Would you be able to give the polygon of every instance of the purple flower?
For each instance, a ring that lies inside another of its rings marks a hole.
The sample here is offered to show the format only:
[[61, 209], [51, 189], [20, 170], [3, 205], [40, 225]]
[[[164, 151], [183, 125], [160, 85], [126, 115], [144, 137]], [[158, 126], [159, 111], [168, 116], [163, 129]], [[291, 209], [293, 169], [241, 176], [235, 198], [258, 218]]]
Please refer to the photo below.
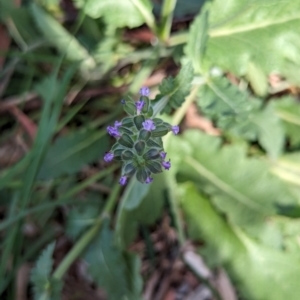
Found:
[[162, 159], [165, 159], [167, 154], [166, 152], [160, 152], [160, 155]]
[[162, 165], [165, 169], [165, 170], [169, 170], [171, 166], [171, 164], [170, 160], [168, 161], [164, 161], [163, 160]]
[[122, 135], [118, 132], [117, 128], [116, 128], [112, 126], [108, 126], [107, 128], [107, 132], [112, 136], [115, 137], [119, 137]]
[[135, 105], [137, 109], [137, 114], [140, 114], [142, 110], [145, 103], [144, 101], [137, 101], [135, 104]]
[[111, 162], [113, 160], [114, 156], [114, 154], [110, 152], [107, 152], [104, 157], [105, 162]]
[[122, 186], [126, 185], [127, 181], [127, 177], [126, 176], [122, 176], [119, 181], [120, 185], [122, 185]]
[[122, 122], [116, 121], [115, 120], [114, 126], [116, 129], [121, 126], [122, 126]]
[[154, 122], [150, 119], [146, 120], [146, 121], [142, 123], [144, 129], [148, 131], [156, 130], [154, 129], [156, 128]]
[[126, 102], [123, 98], [121, 101], [121, 104], [125, 105], [126, 103]]
[[173, 126], [172, 127], [172, 132], [175, 134], [173, 135], [177, 135], [179, 132], [179, 126], [177, 125]]
[[151, 183], [153, 180], [153, 178], [149, 177], [148, 176], [145, 182], [147, 184]]
[[149, 88], [147, 87], [142, 87], [139, 92], [141, 96], [149, 96], [150, 92]]

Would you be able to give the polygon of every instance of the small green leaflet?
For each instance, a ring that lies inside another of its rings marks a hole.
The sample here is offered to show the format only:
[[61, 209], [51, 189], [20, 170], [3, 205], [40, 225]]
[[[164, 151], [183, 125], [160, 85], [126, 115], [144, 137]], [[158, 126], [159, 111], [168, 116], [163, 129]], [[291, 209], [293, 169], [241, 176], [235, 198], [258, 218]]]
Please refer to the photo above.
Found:
[[62, 282], [57, 282], [51, 278], [51, 273], [53, 265], [53, 260], [52, 258], [55, 246], [55, 243], [51, 243], [42, 253], [38, 259], [35, 266], [32, 271], [31, 275], [30, 280], [33, 285], [34, 295], [34, 300], [56, 300], [60, 299], [60, 293], [62, 286]]
[[181, 106], [184, 101], [185, 101], [185, 97], [189, 95], [191, 87], [191, 83], [194, 77], [193, 67], [192, 67], [191, 63], [188, 63], [183, 66], [178, 74], [175, 78], [170, 77], [163, 80], [163, 81], [159, 87], [160, 94], [156, 96], [154, 101], [158, 102], [163, 98], [167, 99], [167, 103], [162, 111], [163, 112], [168, 114], [171, 112], [172, 108], [175, 109]]

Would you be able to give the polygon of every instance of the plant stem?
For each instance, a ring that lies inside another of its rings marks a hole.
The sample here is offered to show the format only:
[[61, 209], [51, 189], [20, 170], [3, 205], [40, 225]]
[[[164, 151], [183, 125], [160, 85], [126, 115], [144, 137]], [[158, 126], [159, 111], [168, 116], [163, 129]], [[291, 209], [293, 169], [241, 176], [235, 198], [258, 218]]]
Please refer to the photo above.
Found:
[[186, 43], [187, 41], [188, 36], [188, 32], [179, 32], [181, 33], [177, 33], [171, 36], [169, 40], [168, 45], [172, 47], [182, 44]]
[[[186, 240], [183, 228], [183, 224], [180, 215], [180, 211], [178, 203], [177, 186], [174, 172], [170, 171], [166, 176], [166, 180], [168, 187], [169, 201], [174, 220], [175, 227], [178, 233], [178, 239], [181, 246], [185, 245], [185, 240]], [[197, 84], [192, 90], [190, 94], [186, 99], [183, 105], [177, 111], [172, 119], [172, 124], [179, 124], [185, 115], [187, 110], [193, 102], [198, 92], [199, 87]], [[165, 149], [167, 149], [169, 145], [169, 141], [170, 135], [167, 135], [164, 140]]]
[[161, 24], [160, 29], [159, 36], [162, 41], [167, 42], [170, 36], [171, 29], [173, 18], [173, 12], [175, 8], [177, 0], [164, 0], [164, 1], [161, 13]]
[[157, 30], [154, 17], [152, 13], [148, 7], [146, 7], [142, 1], [138, 0], [130, 0], [139, 11], [143, 17], [145, 21], [145, 22], [155, 35]]
[[74, 246], [71, 250], [64, 258], [57, 268], [53, 274], [53, 278], [57, 280], [61, 280], [64, 275], [71, 265], [94, 238], [100, 229], [103, 222], [104, 218], [108, 217], [114, 207], [117, 200], [120, 189], [120, 185], [116, 184], [113, 189], [107, 202], [101, 214], [95, 221], [94, 225], [89, 229], [85, 233]]

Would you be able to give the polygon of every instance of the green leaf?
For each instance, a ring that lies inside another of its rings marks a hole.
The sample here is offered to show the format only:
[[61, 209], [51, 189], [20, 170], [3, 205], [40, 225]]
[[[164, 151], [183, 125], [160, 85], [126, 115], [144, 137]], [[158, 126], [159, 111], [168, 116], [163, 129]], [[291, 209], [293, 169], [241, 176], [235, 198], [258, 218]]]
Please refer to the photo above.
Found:
[[[296, 152], [290, 153], [283, 155], [280, 159], [275, 162], [277, 163], [273, 165], [272, 169], [273, 173], [283, 180], [289, 183], [294, 187], [300, 187], [300, 152], [298, 151]], [[300, 195], [299, 191], [300, 190], [296, 190], [296, 195], [299, 195], [298, 197], [300, 200]]]
[[[117, 217], [116, 228], [116, 239], [119, 246], [123, 249], [127, 248], [137, 235], [138, 226], [142, 224], [147, 225], [151, 225], [160, 217], [164, 203], [165, 191], [165, 184], [164, 175], [162, 174], [154, 176], [154, 181], [150, 185], [142, 184], [137, 182], [136, 186], [132, 188], [132, 192], [127, 197], [123, 196]], [[143, 186], [146, 190], [141, 190]], [[135, 205], [130, 205], [133, 201]]]
[[208, 200], [199, 194], [194, 185], [188, 183], [181, 186], [182, 196], [182, 206], [184, 210], [188, 227], [193, 229], [192, 235], [194, 239], [198, 240], [200, 236], [205, 239], [206, 243], [213, 251], [207, 252], [208, 256], [214, 256], [213, 259], [217, 258], [226, 269], [235, 281], [238, 288], [245, 299], [259, 300], [264, 299], [280, 300], [285, 299], [297, 300], [300, 292], [300, 287], [298, 283], [300, 274], [299, 264], [300, 260], [299, 254], [295, 255], [285, 251], [279, 251], [258, 243], [251, 239], [237, 228], [229, 225], [214, 209]]
[[224, 118], [233, 117], [238, 118], [242, 120], [247, 117], [253, 108], [253, 104], [248, 94], [240, 91], [237, 87], [231, 84], [227, 78], [223, 77], [218, 77], [214, 78], [210, 78], [207, 84], [203, 85], [199, 91], [199, 99], [198, 103], [204, 113], [213, 118]]
[[89, 129], [71, 133], [66, 136], [59, 137], [53, 145], [49, 149], [46, 155], [44, 162], [41, 167], [38, 178], [45, 179], [55, 178], [65, 174], [72, 174], [80, 170], [83, 166], [96, 160], [101, 159], [108, 147], [108, 138], [104, 131], [93, 130]]
[[249, 232], [259, 237], [261, 227], [265, 218], [271, 215], [275, 215], [277, 211], [277, 205], [283, 205], [292, 204], [296, 202], [285, 185], [277, 178], [270, 174], [269, 166], [263, 160], [248, 157], [244, 146], [238, 145], [233, 145], [220, 147], [221, 141], [219, 138], [208, 136], [196, 131], [187, 131], [183, 139], [177, 138], [171, 140], [170, 154], [174, 166], [184, 175], [200, 183], [203, 190], [211, 196], [212, 200], [216, 207], [226, 215], [232, 223], [242, 227]]
[[[99, 214], [101, 205], [100, 207], [100, 205], [91, 204], [87, 203], [82, 206], [74, 208], [68, 213], [66, 225], [66, 232], [68, 236], [74, 240], [75, 240], [87, 229], [92, 225], [94, 224], [96, 218]], [[95, 194], [94, 198], [96, 198], [99, 202], [99, 196]], [[90, 195], [89, 200], [91, 200], [91, 196]]]
[[43, 252], [37, 261], [35, 266], [32, 271], [30, 279], [34, 289], [34, 300], [51, 300], [60, 299], [60, 292], [62, 287], [62, 283], [53, 280], [50, 275], [52, 270], [53, 264], [53, 260], [52, 258], [55, 246], [55, 243], [51, 243]]
[[251, 141], [258, 140], [261, 145], [272, 158], [277, 158], [282, 151], [284, 143], [284, 133], [281, 122], [275, 112], [273, 105], [269, 104], [263, 109], [261, 109], [261, 102], [256, 99], [249, 96], [248, 93], [240, 91], [237, 86], [233, 85], [225, 78], [214, 78], [201, 88], [198, 103], [202, 111], [214, 120], [217, 120], [217, 126], [229, 132], [234, 135], [245, 138]]
[[191, 25], [186, 46], [184, 50], [186, 55], [191, 61], [193, 65], [194, 69], [196, 73], [201, 73], [202, 69], [202, 62], [204, 55], [208, 38], [208, 33], [207, 35], [208, 27], [208, 11], [204, 10], [197, 16]]
[[229, 70], [239, 76], [248, 75], [251, 80], [252, 66], [256, 66], [261, 74], [266, 78], [268, 74], [275, 71], [288, 77], [290, 73], [288, 66], [294, 64], [294, 69], [299, 68], [300, 64], [300, 44], [299, 40], [300, 36], [299, 32], [294, 29], [300, 27], [300, 3], [297, 1], [291, 1], [283, 2], [279, 0], [269, 0], [267, 3], [263, 1], [233, 0], [226, 1], [226, 6], [223, 0], [217, 0], [212, 2], [210, 10], [210, 21], [209, 40], [206, 54], [206, 62], [211, 65], [216, 65], [225, 70]]
[[176, 109], [181, 106], [185, 99], [185, 97], [189, 95], [191, 87], [191, 83], [194, 77], [192, 64], [188, 63], [182, 67], [178, 75], [174, 78], [170, 77], [166, 79], [165, 78], [159, 87], [160, 94], [155, 98], [155, 105], [159, 105], [159, 101], [163, 101], [162, 98], [167, 97], [167, 103], [164, 108], [162, 112], [170, 113], [172, 108]]
[[268, 91], [268, 84], [267, 79], [265, 74], [261, 69], [261, 67], [260, 67], [253, 62], [249, 62], [247, 70], [247, 77], [255, 93], [259, 96], [266, 96], [266, 95]]
[[299, 135], [300, 129], [300, 107], [299, 102], [297, 102], [294, 98], [290, 97], [283, 97], [283, 98], [275, 102], [276, 107], [275, 105], [276, 112], [279, 117], [282, 121], [285, 132], [289, 139], [290, 144], [293, 148], [300, 145], [300, 133]]
[[265, 109], [255, 116], [253, 121], [257, 126], [258, 138], [259, 142], [264, 149], [269, 153], [272, 158], [277, 158], [281, 153], [283, 149], [284, 143], [284, 131], [280, 120], [276, 114], [274, 109], [272, 105], [268, 105]]
[[[128, 0], [104, 0], [100, 1], [96, 0], [89, 0], [81, 5], [88, 16], [95, 18], [103, 17], [105, 22], [111, 26], [116, 27], [127, 27], [131, 28], [140, 26], [144, 23], [144, 19], [143, 15], [137, 7], [132, 1]], [[151, 11], [152, 7], [151, 2], [147, 0], [139, 0], [142, 2], [142, 6], [150, 11]]]
[[140, 263], [136, 255], [125, 253], [118, 249], [114, 243], [114, 236], [108, 226], [108, 222], [105, 222], [101, 231], [93, 242], [89, 246], [84, 256], [84, 258], [88, 265], [88, 271], [98, 286], [106, 290], [108, 299], [117, 300], [125, 298], [136, 300], [141, 298], [142, 280], [139, 273]]
[[95, 68], [96, 64], [93, 58], [89, 54], [87, 50], [78, 42], [76, 38], [72, 35], [59, 23], [52, 16], [47, 13], [37, 5], [35, 3], [31, 3], [30, 6], [33, 17], [37, 26], [42, 33], [48, 41], [50, 43], [57, 48], [57, 50], [69, 60], [73, 62], [80, 62], [80, 64], [82, 71], [87, 72]]
[[[130, 44], [122, 42], [122, 31], [115, 28], [116, 27], [107, 26], [103, 35], [93, 50], [92, 55], [97, 63], [101, 65], [101, 73], [104, 74], [111, 68], [115, 66], [118, 62], [121, 59], [133, 51], [134, 49]], [[95, 22], [98, 20], [94, 20]]]

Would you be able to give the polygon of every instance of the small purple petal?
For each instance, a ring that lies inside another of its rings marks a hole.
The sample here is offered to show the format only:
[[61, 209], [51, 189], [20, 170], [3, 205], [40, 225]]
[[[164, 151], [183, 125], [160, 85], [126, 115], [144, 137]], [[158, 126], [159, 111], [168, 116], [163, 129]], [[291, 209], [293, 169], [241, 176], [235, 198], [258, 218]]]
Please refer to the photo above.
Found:
[[175, 134], [173, 135], [177, 135], [179, 132], [179, 126], [177, 125], [173, 126], [172, 127], [172, 132]]
[[105, 162], [111, 162], [113, 160], [114, 156], [114, 154], [110, 152], [107, 152], [104, 157]]
[[107, 132], [112, 136], [115, 137], [119, 137], [122, 135], [118, 132], [117, 128], [116, 128], [112, 126], [108, 126], [107, 128]]
[[150, 119], [146, 120], [146, 121], [142, 123], [144, 129], [148, 131], [156, 130], [154, 129], [156, 128], [154, 122]]
[[125, 105], [126, 103], [126, 102], [123, 98], [121, 101], [121, 104]]
[[160, 155], [162, 159], [165, 159], [167, 154], [166, 152], [160, 152]]
[[127, 177], [126, 176], [122, 176], [119, 181], [120, 185], [122, 185], [122, 186], [126, 185], [127, 181]]
[[122, 122], [116, 121], [115, 120], [114, 126], [116, 129], [121, 126], [122, 126]]
[[165, 170], [169, 170], [171, 166], [171, 164], [170, 160], [168, 161], [164, 161], [163, 160], [162, 165], [165, 169]]
[[135, 105], [137, 109], [137, 113], [140, 114], [142, 110], [145, 103], [144, 101], [137, 101], [135, 104]]
[[148, 176], [145, 182], [147, 184], [151, 183], [153, 180], [153, 178], [149, 177]]
[[149, 96], [150, 92], [149, 88], [147, 87], [142, 87], [139, 92], [141, 96], [147, 96], [145, 97]]

